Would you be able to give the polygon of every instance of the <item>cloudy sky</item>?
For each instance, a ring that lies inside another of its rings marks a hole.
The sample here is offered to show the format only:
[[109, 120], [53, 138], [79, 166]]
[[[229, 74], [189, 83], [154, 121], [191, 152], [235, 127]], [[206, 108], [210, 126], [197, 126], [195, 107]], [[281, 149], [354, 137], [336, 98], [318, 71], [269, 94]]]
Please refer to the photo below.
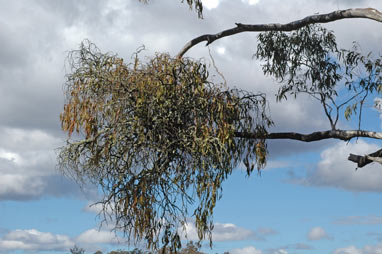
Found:
[[[111, 233], [108, 226], [99, 227], [98, 206], [88, 206], [97, 200], [97, 194], [91, 186], [82, 189], [56, 170], [56, 148], [64, 144], [65, 136], [60, 129], [59, 116], [64, 104], [63, 87], [66, 72], [65, 59], [69, 50], [77, 49], [82, 40], [89, 39], [105, 52], [115, 52], [127, 60], [139, 46], [145, 45], [144, 55], [150, 56], [157, 52], [168, 52], [175, 55], [187, 41], [204, 33], [214, 33], [234, 26], [234, 22], [253, 23], [288, 22], [308, 15], [355, 7], [373, 7], [382, 11], [382, 0], [205, 0], [204, 20], [200, 19], [179, 0], [152, 0], [147, 6], [135, 0], [20, 0], [14, 1], [0, 0], [0, 131], [0, 254], [17, 253], [69, 253], [69, 249], [76, 245], [86, 249], [88, 253], [133, 248], [125, 243], [124, 239]], [[360, 139], [356, 142], [321, 141], [310, 145], [292, 141], [275, 141], [270, 143], [270, 161], [261, 176], [245, 177], [243, 169], [238, 168], [224, 185], [223, 199], [219, 201], [215, 213], [214, 247], [202, 249], [209, 253], [280, 254], [294, 253], [373, 254], [382, 253], [382, 166], [375, 163], [355, 172], [355, 165], [346, 160], [349, 153], [363, 154], [377, 150], [381, 142]], [[252, 59], [256, 46], [256, 34], [247, 33], [225, 38], [212, 44], [210, 49], [217, 65], [230, 85], [254, 91], [263, 91], [269, 95], [272, 117], [276, 123], [275, 130], [307, 132], [330, 129], [322, 110], [314, 100], [304, 97], [275, 104], [274, 94], [278, 85], [271, 79], [263, 76], [259, 63]], [[354, 19], [325, 25], [335, 32], [340, 47], [349, 48], [353, 41], [358, 41], [364, 51], [382, 52], [382, 24], [373, 21]], [[380, 114], [368, 104], [364, 127], [371, 130], [381, 131]], [[186, 56], [209, 59], [207, 48], [200, 44], [188, 52]], [[187, 228], [190, 241], [196, 238], [195, 228], [191, 224]], [[351, 123], [342, 121], [341, 126], [355, 128]]]

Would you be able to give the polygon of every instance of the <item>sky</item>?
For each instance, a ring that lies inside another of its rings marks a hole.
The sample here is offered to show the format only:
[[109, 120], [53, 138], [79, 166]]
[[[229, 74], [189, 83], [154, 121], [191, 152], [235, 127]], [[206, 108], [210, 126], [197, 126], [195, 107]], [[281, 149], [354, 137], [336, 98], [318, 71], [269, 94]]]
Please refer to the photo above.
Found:
[[[204, 19], [198, 19], [197, 14], [179, 0], [152, 0], [145, 5], [136, 0], [20, 0], [16, 1], [0, 0], [0, 126], [0, 254], [24, 254], [67, 253], [75, 244], [90, 253], [100, 250], [105, 253], [112, 250], [135, 248], [122, 237], [110, 232], [111, 225], [100, 225], [101, 220], [97, 216], [100, 207], [91, 206], [99, 197], [95, 186], [79, 187], [75, 182], [58, 171], [56, 164], [57, 148], [65, 144], [66, 137], [60, 128], [59, 115], [63, 108], [65, 75], [69, 71], [65, 63], [68, 52], [77, 49], [83, 39], [88, 39], [105, 52], [113, 52], [128, 60], [138, 47], [145, 45], [144, 55], [151, 56], [157, 52], [167, 52], [174, 56], [191, 39], [206, 33], [215, 33], [234, 26], [235, 22], [254, 24], [289, 22], [316, 13], [325, 13], [340, 9], [360, 7], [372, 7], [382, 11], [382, 1], [378, 0], [204, 0]], [[217, 204], [214, 215], [213, 249], [203, 245], [205, 253], [260, 254], [326, 253], [341, 254], [382, 254], [382, 166], [375, 163], [358, 170], [347, 159], [348, 153], [365, 154], [379, 149], [380, 141], [360, 139], [351, 142], [331, 140], [306, 144], [295, 141], [273, 141], [269, 143], [269, 161], [261, 176], [246, 177], [244, 168], [238, 167], [223, 185], [223, 197]], [[265, 92], [269, 99], [271, 116], [275, 123], [274, 131], [307, 132], [330, 129], [329, 124], [319, 104], [310, 98], [302, 96], [276, 104], [274, 95], [279, 87], [276, 82], [262, 73], [260, 63], [251, 57], [256, 50], [256, 33], [243, 33], [216, 41], [209, 48], [217, 66], [230, 85], [256, 92]], [[334, 31], [340, 48], [348, 48], [357, 40], [364, 52], [381, 53], [382, 24], [369, 20], [352, 19], [324, 25]], [[379, 112], [372, 108], [372, 99], [364, 118], [363, 128], [381, 132], [381, 118]], [[204, 57], [209, 62], [208, 48], [201, 43], [185, 54], [194, 58]], [[196, 240], [195, 228], [191, 224], [187, 226], [188, 240]], [[341, 120], [340, 126], [346, 129], [356, 129], [355, 123]]]

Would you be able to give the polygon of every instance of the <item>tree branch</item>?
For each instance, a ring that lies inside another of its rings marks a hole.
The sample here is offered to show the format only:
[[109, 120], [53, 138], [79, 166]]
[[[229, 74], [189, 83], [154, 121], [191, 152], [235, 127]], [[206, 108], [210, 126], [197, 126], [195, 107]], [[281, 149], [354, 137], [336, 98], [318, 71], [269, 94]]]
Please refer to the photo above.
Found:
[[214, 34], [206, 34], [193, 39], [186, 44], [181, 50], [176, 57], [180, 58], [192, 47], [196, 45], [201, 42], [206, 41], [208, 45], [215, 41], [224, 37], [229, 36], [243, 32], [255, 32], [278, 31], [290, 31], [298, 29], [302, 27], [310, 24], [321, 23], [327, 23], [342, 19], [358, 18], [362, 18], [374, 20], [382, 23], [382, 13], [375, 9], [371, 8], [358, 8], [354, 9], [340, 10], [325, 14], [321, 14], [308, 16], [300, 20], [298, 20], [285, 24], [274, 23], [268, 24], [259, 24], [255, 25], [236, 23], [236, 27], [222, 31], [218, 33]]
[[376, 139], [382, 139], [382, 132], [377, 132], [361, 130], [330, 130], [326, 131], [321, 131], [315, 132], [308, 134], [304, 134], [292, 132], [269, 133], [264, 135], [264, 134], [253, 133], [235, 132], [235, 137], [241, 138], [254, 139], [288, 139], [301, 141], [306, 142], [310, 142], [322, 140], [327, 139], [337, 139], [347, 141], [353, 138], [360, 137], [364, 137]]
[[364, 156], [363, 156], [352, 154], [349, 155], [348, 160], [357, 163], [357, 167], [360, 168], [365, 166], [375, 161], [381, 163], [382, 161], [382, 149], [381, 149], [377, 151]]

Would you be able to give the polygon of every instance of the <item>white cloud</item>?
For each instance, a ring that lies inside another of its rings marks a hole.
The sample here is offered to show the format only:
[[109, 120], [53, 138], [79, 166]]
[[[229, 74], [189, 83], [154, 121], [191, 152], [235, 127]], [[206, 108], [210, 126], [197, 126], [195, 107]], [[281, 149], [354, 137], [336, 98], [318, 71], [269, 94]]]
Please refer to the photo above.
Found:
[[333, 251], [334, 254], [378, 254], [382, 253], [382, 244], [377, 244], [375, 245], [367, 245], [362, 248], [358, 248], [355, 246], [350, 246], [342, 248], [339, 248]]
[[216, 223], [214, 227], [212, 239], [217, 242], [224, 241], [233, 241], [249, 239], [256, 239], [257, 237], [255, 232], [244, 228], [242, 228], [230, 223], [225, 224], [221, 223]]
[[3, 196], [4, 199], [19, 199], [17, 198], [26, 199], [33, 199], [37, 197], [42, 195], [46, 183], [44, 183], [43, 177], [37, 177], [25, 175], [13, 174], [2, 174], [0, 180], [0, 200]]
[[309, 173], [306, 178], [296, 180], [297, 183], [320, 186], [329, 186], [354, 191], [369, 191], [382, 192], [382, 174], [381, 165], [374, 163], [368, 165], [355, 171], [356, 164], [347, 160], [350, 153], [361, 155], [371, 153], [381, 148], [374, 144], [369, 144], [362, 140], [358, 140], [358, 142], [354, 143], [339, 142], [333, 146], [328, 148], [321, 153], [321, 159], [315, 170]]
[[[232, 241], [251, 240], [255, 240], [260, 241], [265, 239], [265, 236], [276, 234], [277, 232], [272, 229], [268, 228], [260, 228], [255, 231], [239, 227], [231, 223], [215, 223], [214, 228], [212, 233], [212, 237], [213, 241], [217, 242]], [[191, 240], [195, 241], [199, 239], [198, 238], [197, 231], [193, 223], [187, 223], [186, 226], [186, 232], [187, 240]]]
[[224, 47], [217, 47], [216, 51], [217, 51], [218, 54], [223, 55], [225, 54], [226, 50], [226, 48]]
[[241, 1], [250, 5], [255, 5], [259, 3], [261, 1], [259, 0], [243, 0]]
[[76, 239], [77, 242], [85, 244], [117, 244], [119, 243], [119, 239], [113, 232], [109, 231], [99, 230], [94, 229], [90, 229], [80, 234]]
[[[276, 160], [269, 160], [271, 161], [267, 161], [267, 164], [265, 169], [263, 170], [278, 169], [283, 168], [287, 168], [292, 166], [292, 162], [288, 161]], [[294, 166], [296, 165], [295, 163]]]
[[103, 210], [103, 205], [99, 203], [91, 203], [89, 202], [83, 209], [83, 211], [91, 213], [95, 213], [98, 214], [102, 212]]
[[14, 251], [28, 251], [29, 254], [32, 251], [67, 251], [75, 245], [84, 247], [88, 251], [99, 250], [103, 244], [108, 244], [117, 245], [126, 243], [124, 241], [109, 230], [104, 230], [90, 229], [85, 231], [73, 239], [67, 235], [55, 234], [48, 232], [42, 232], [35, 229], [18, 229], [10, 231], [0, 238], [0, 251], [6, 251], [6, 253]]
[[0, 149], [0, 159], [4, 159], [15, 163], [16, 164], [20, 164], [22, 163], [22, 159], [19, 154], [11, 152], [9, 152], [3, 149]]
[[328, 236], [326, 232], [323, 228], [319, 227], [314, 227], [308, 232], [307, 237], [310, 240], [317, 240], [328, 239], [332, 239], [332, 237]]
[[37, 199], [43, 196], [60, 196], [73, 194], [79, 190], [74, 183], [63, 177], [56, 169], [56, 156], [54, 149], [61, 145], [61, 140], [48, 133], [41, 130], [34, 130], [15, 128], [0, 128], [0, 200], [20, 200]]
[[258, 249], [257, 249], [253, 246], [246, 246], [248, 247], [240, 248], [236, 248], [229, 251], [229, 253], [234, 254], [262, 254], [262, 251]]
[[217, 8], [219, 6], [220, 2], [220, 0], [203, 0], [202, 2], [204, 7], [210, 10], [211, 9]]
[[0, 240], [0, 249], [5, 250], [47, 250], [66, 251], [75, 244], [68, 236], [43, 232], [38, 231], [34, 229], [28, 230], [15, 230], [8, 233]]
[[381, 254], [382, 252], [382, 244], [378, 244], [376, 245], [372, 246], [370, 245], [366, 245], [364, 248], [363, 246], [362, 254]]
[[337, 254], [362, 254], [360, 250], [354, 246], [347, 246], [349, 247], [339, 248], [337, 249], [332, 253]]

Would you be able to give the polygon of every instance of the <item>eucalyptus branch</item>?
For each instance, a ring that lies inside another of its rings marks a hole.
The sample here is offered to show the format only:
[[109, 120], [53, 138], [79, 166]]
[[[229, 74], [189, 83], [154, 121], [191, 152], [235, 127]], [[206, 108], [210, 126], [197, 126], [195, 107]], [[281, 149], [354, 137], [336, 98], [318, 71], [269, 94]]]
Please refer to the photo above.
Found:
[[358, 129], [362, 129], [361, 128], [362, 115], [363, 105], [368, 95], [369, 91], [367, 90], [366, 89], [366, 93], [362, 99], [361, 98], [360, 105], [359, 116]]
[[378, 22], [382, 22], [382, 13], [376, 9], [370, 8], [358, 8], [352, 9], [340, 10], [325, 14], [320, 14], [308, 16], [302, 19], [294, 21], [284, 24], [275, 23], [267, 24], [254, 24], [256, 25], [236, 23], [236, 27], [222, 31], [218, 33], [214, 34], [208, 34], [202, 35], [193, 39], [184, 45], [184, 46], [178, 53], [177, 57], [180, 58], [191, 48], [201, 42], [206, 41], [208, 45], [212, 43], [216, 40], [229, 36], [244, 32], [255, 32], [278, 31], [293, 31], [310, 24], [321, 23], [327, 23], [332, 22], [337, 20], [355, 18], [362, 18], [374, 20]]
[[382, 150], [382, 149], [379, 149], [378, 151], [371, 153], [367, 155], [363, 156], [352, 154], [349, 155], [348, 160], [357, 163], [358, 168], [364, 167], [365, 166], [375, 161], [376, 162], [381, 162]]
[[[326, 115], [329, 120], [331, 127], [332, 130], [335, 130], [335, 124], [332, 119], [331, 114], [332, 108], [328, 105], [327, 105], [325, 101], [325, 97], [321, 92], [320, 96], [321, 100], [321, 104], [323, 105], [324, 111]], [[328, 111], [328, 107], [329, 106], [330, 107], [330, 111]]]
[[321, 131], [313, 132], [309, 134], [305, 134], [293, 132], [280, 132], [263, 134], [261, 133], [255, 133], [235, 132], [235, 137], [239, 138], [254, 139], [285, 139], [296, 140], [306, 142], [310, 142], [328, 139], [337, 139], [347, 141], [351, 140], [352, 138], [356, 138], [360, 137], [378, 139], [382, 139], [382, 132], [377, 132], [362, 130], [329, 130], [325, 131]]

